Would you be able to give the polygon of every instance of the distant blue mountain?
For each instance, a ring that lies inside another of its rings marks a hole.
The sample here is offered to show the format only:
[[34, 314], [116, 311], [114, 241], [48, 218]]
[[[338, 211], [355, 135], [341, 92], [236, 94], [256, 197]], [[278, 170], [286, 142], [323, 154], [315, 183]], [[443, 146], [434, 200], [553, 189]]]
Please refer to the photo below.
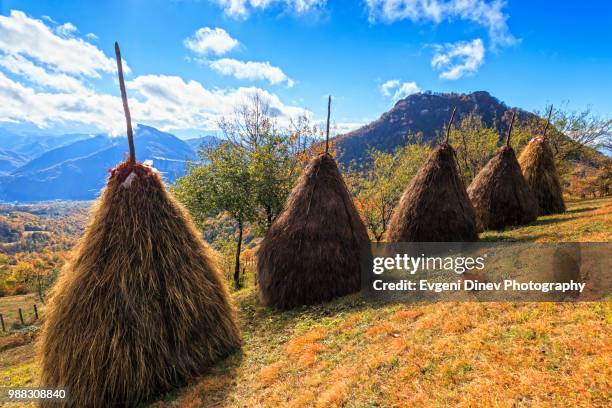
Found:
[[106, 135], [97, 135], [92, 137], [77, 141], [73, 143], [50, 150], [44, 153], [15, 170], [13, 174], [23, 174], [43, 170], [52, 167], [69, 159], [73, 160], [79, 158], [88, 156], [96, 152], [110, 147], [117, 143], [117, 139]]
[[213, 148], [219, 145], [222, 141], [221, 139], [215, 136], [204, 136], [202, 137], [187, 139], [185, 141], [196, 153], [203, 148]]
[[[0, 176], [0, 199], [4, 201], [37, 201], [61, 199], [72, 200], [86, 200], [95, 198], [104, 186], [109, 170], [126, 158], [129, 146], [125, 137], [112, 137], [105, 135], [96, 135], [48, 151], [4, 176]], [[187, 143], [170, 134], [148, 126], [138, 125], [135, 130], [134, 143], [135, 141], [137, 161], [151, 160], [155, 168], [159, 170], [167, 181], [171, 182], [185, 173], [186, 161], [196, 159], [196, 153]]]
[[90, 135], [86, 134], [45, 135], [43, 136], [36, 134], [19, 134], [0, 127], [0, 149], [12, 151], [30, 159], [34, 158], [52, 149], [62, 146], [70, 144], [76, 141], [90, 137]]
[[20, 166], [27, 162], [27, 157], [13, 151], [0, 148], [0, 174], [8, 173], [14, 170]]

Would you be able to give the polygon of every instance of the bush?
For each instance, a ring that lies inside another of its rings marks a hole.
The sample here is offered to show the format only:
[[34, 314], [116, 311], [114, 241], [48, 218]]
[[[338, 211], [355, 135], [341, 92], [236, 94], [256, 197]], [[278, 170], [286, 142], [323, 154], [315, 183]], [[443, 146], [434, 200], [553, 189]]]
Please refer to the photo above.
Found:
[[18, 284], [14, 287], [13, 294], [16, 295], [24, 295], [29, 293], [30, 291], [27, 285], [23, 284]]

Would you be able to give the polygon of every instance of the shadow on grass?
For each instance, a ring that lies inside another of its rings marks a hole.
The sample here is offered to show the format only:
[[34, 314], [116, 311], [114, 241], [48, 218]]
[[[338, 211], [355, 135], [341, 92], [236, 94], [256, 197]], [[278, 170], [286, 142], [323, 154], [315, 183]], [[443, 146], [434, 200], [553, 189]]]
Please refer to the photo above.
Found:
[[[227, 400], [232, 391], [237, 385], [235, 379], [238, 374], [238, 370], [244, 358], [244, 354], [241, 349], [237, 349], [231, 354], [198, 376], [189, 379], [187, 383], [167, 393], [156, 401], [152, 401], [151, 407], [159, 407], [176, 406], [177, 402], [176, 400], [180, 400], [181, 406], [189, 403], [198, 404], [193, 406], [199, 406], [214, 407], [226, 405]], [[142, 407], [149, 406], [145, 402]]]
[[[533, 242], [540, 238], [549, 236], [546, 234], [532, 234], [530, 235], [523, 235], [519, 237], [512, 237], [501, 235], [493, 235], [485, 236], [480, 238], [480, 242]], [[499, 232], [496, 234], [501, 234], [504, 232]]]
[[577, 217], [555, 217], [551, 218], [539, 219], [528, 225], [531, 226], [540, 226], [553, 224], [563, 222], [569, 221], [579, 218]]
[[358, 293], [349, 295], [327, 302], [319, 304], [299, 307], [294, 309], [284, 311], [267, 308], [260, 304], [253, 289], [252, 293], [244, 294], [236, 299], [238, 306], [242, 328], [242, 332], [248, 335], [252, 333], [260, 336], [266, 332], [278, 333], [294, 326], [298, 323], [303, 323], [307, 321], [317, 322], [324, 318], [336, 316], [345, 313], [351, 313], [377, 307], [372, 302], [362, 298]]
[[584, 207], [582, 208], [577, 208], [569, 210], [566, 210], [565, 213], [580, 213], [595, 210], [599, 208], [597, 207]]

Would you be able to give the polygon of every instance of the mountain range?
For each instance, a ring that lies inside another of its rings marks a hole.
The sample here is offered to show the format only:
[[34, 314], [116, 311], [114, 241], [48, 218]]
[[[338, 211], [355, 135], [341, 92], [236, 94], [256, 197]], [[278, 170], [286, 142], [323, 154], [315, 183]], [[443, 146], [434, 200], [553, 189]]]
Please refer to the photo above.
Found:
[[[0, 136], [0, 200], [7, 201], [82, 200], [94, 199], [105, 184], [108, 171], [125, 158], [127, 150], [127, 141], [125, 137], [114, 137], [103, 134], [97, 135], [73, 135], [47, 137], [39, 135], [39, 140], [33, 140], [29, 137], [14, 135], [7, 137]], [[187, 161], [196, 159], [198, 150], [201, 145], [216, 145], [220, 140], [212, 136], [186, 140], [182, 140], [173, 135], [145, 125], [137, 125], [134, 136], [139, 161], [151, 161], [154, 167], [161, 172], [167, 181], [172, 182], [178, 177], [183, 175]], [[28, 152], [28, 144], [35, 150], [42, 145], [47, 147], [38, 154], [31, 154], [31, 159], [19, 152]], [[19, 148], [14, 150], [8, 148]]]
[[[36, 201], [62, 199], [69, 200], [85, 200], [95, 198], [104, 185], [108, 170], [125, 158], [128, 149], [125, 137], [112, 137], [104, 134], [92, 135], [76, 134], [56, 136], [17, 135], [0, 129], [0, 201]], [[426, 92], [411, 95], [396, 102], [394, 106], [372, 123], [334, 138], [334, 146], [338, 152], [338, 160], [343, 165], [367, 163], [370, 149], [389, 151], [413, 141], [409, 136], [419, 134], [423, 143], [435, 143], [439, 132], [449, 119], [453, 107], [457, 108], [455, 122], [473, 112], [481, 116], [484, 123], [489, 126], [496, 126], [500, 135], [505, 135], [510, 108], [484, 90], [467, 94], [445, 94]], [[195, 159], [200, 146], [216, 146], [221, 140], [212, 135], [186, 140], [182, 140], [173, 135], [145, 125], [137, 125], [135, 133], [136, 152], [138, 161], [151, 160], [167, 181], [172, 182], [184, 173], [186, 161]], [[518, 119], [525, 119], [535, 114], [517, 109]]]

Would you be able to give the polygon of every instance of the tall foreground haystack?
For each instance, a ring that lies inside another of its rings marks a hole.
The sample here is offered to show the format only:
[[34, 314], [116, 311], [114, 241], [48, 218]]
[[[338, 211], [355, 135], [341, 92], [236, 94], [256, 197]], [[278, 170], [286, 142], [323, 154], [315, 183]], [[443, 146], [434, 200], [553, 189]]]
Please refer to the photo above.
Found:
[[260, 246], [258, 253], [258, 287], [261, 301], [267, 306], [284, 309], [326, 301], [336, 297], [358, 291], [361, 283], [360, 268], [361, 251], [366, 250], [369, 237], [334, 160], [327, 152], [312, 159], [291, 192], [283, 209], [268, 231]]
[[41, 388], [66, 388], [70, 399], [63, 406], [84, 407], [133, 406], [183, 383], [190, 377], [199, 373], [240, 345], [240, 341], [233, 308], [226, 286], [212, 260], [210, 251], [203, 242], [185, 210], [166, 190], [160, 177], [151, 167], [136, 163], [131, 142], [131, 157], [111, 171], [107, 184], [93, 210], [89, 225], [54, 287], [46, 312], [46, 319], [39, 346], [41, 365]]
[[523, 150], [520, 155], [518, 160], [524, 177], [535, 197], [537, 202], [539, 215], [546, 215], [550, 214], [561, 213], [565, 211], [565, 206], [562, 194], [562, 190], [558, 174], [555, 166], [553, 153], [549, 143], [545, 137], [536, 137], [531, 140]]
[[532, 193], [523, 176], [514, 151], [510, 145], [511, 133], [515, 116], [514, 111], [505, 146], [500, 148], [480, 172], [476, 176], [470, 185], [467, 191], [476, 213], [478, 227], [480, 231], [487, 230], [499, 230], [507, 226], [522, 225], [535, 221], [537, 217], [537, 205]]
[[389, 222], [389, 228], [386, 239], [390, 242], [451, 242], [474, 241], [478, 239], [476, 228], [475, 214], [466, 192], [465, 186], [459, 174], [454, 151], [447, 141], [452, 121], [452, 116], [447, 131], [447, 140], [435, 148], [427, 160], [407, 186]]

